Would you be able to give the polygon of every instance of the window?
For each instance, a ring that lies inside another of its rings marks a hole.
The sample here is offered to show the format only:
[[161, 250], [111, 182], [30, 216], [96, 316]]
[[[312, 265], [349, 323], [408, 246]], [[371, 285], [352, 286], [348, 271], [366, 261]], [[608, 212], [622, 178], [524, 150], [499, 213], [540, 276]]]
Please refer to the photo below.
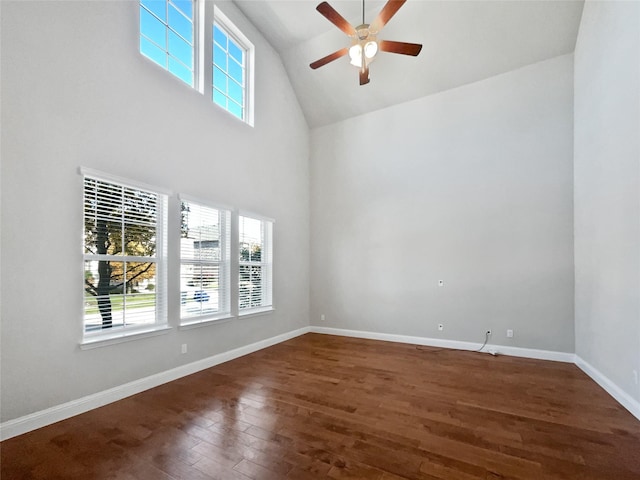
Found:
[[144, 330], [161, 325], [166, 325], [166, 220], [167, 196], [148, 188], [141, 188], [110, 178], [101, 177], [84, 171], [84, 337], [112, 335], [114, 331], [122, 333]]
[[273, 221], [240, 215], [238, 219], [239, 231], [239, 314], [245, 314], [272, 309], [272, 229]]
[[249, 73], [252, 69], [250, 64], [253, 58], [254, 47], [244, 35], [215, 7], [212, 40], [212, 53], [213, 73], [212, 98], [214, 102], [234, 115], [252, 125], [252, 117], [250, 87], [251, 79]]
[[230, 211], [208, 207], [183, 198], [181, 202], [180, 277], [181, 324], [189, 324], [230, 316], [230, 272], [229, 268], [230, 222]]
[[193, 87], [194, 83], [194, 0], [140, 0], [140, 52], [147, 57]]

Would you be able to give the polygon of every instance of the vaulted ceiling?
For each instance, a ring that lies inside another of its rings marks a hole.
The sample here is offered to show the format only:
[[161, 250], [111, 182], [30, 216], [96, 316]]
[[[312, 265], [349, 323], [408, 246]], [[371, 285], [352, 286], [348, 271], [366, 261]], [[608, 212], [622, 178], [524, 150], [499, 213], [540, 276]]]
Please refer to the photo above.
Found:
[[[234, 0], [236, 4], [279, 52], [300, 102], [309, 126], [313, 128], [470, 83], [560, 55], [574, 51], [584, 0], [466, 0], [408, 0], [384, 28], [378, 38], [424, 44], [419, 57], [379, 53], [370, 68], [371, 83], [359, 86], [357, 68], [349, 64], [349, 57], [343, 57], [316, 70], [310, 69], [309, 63], [350, 44], [349, 38], [314, 9], [321, 0]], [[355, 27], [362, 21], [362, 1], [329, 0], [330, 4]], [[382, 0], [368, 0], [365, 5], [365, 22], [370, 23], [386, 2]]]

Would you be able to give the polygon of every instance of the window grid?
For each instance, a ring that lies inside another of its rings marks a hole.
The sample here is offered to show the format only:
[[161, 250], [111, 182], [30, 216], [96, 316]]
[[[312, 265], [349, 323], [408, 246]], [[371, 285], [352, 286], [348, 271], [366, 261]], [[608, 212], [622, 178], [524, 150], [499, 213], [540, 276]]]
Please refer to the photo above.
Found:
[[193, 0], [140, 0], [140, 52], [191, 86], [194, 87], [194, 24], [193, 17], [194, 5]]
[[85, 337], [103, 335], [108, 332], [140, 329], [166, 322], [166, 315], [164, 261], [166, 196], [156, 193], [85, 175], [84, 182], [84, 295], [83, 320]]
[[191, 201], [181, 200], [181, 229], [180, 252], [181, 261], [180, 274], [180, 289], [181, 323], [186, 324], [196, 323], [230, 315], [229, 275], [230, 211], [205, 206]]
[[239, 228], [239, 286], [238, 309], [241, 314], [245, 314], [272, 308], [272, 222], [240, 215], [238, 220]]
[[246, 86], [246, 49], [219, 23], [215, 22], [213, 26], [212, 58], [213, 62], [213, 81], [212, 90], [214, 102], [242, 120], [246, 118], [245, 110]]

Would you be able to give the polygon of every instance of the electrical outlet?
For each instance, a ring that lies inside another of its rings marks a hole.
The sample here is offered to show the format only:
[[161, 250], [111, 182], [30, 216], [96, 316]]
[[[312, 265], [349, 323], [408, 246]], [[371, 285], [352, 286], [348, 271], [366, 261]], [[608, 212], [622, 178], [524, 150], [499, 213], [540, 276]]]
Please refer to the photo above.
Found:
[[443, 331], [444, 327], [443, 324], [439, 323], [441, 324], [438, 324], [438, 329], [439, 331]]
[[187, 345], [186, 343], [181, 345], [181, 352], [182, 354], [186, 354], [187, 352]]
[[508, 329], [506, 335], [509, 338], [513, 338], [514, 334], [513, 330], [512, 329]]
[[444, 281], [443, 280], [439, 280], [438, 282], [438, 286], [441, 287], [445, 286], [444, 285]]
[[320, 321], [324, 322], [326, 318], [325, 315], [326, 314], [321, 314], [320, 317]]
[[490, 330], [489, 328], [486, 332], [487, 335], [490, 336], [491, 336], [492, 332], [491, 328]]

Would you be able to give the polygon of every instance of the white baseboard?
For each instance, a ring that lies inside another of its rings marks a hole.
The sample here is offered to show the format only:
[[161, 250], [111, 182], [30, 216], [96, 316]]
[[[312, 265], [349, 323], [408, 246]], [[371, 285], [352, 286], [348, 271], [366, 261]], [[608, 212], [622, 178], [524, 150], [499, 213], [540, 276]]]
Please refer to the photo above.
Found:
[[15, 419], [0, 424], [0, 440], [5, 440], [74, 416], [125, 398], [157, 386], [254, 352], [310, 332], [309, 326], [295, 330], [225, 352], [140, 379], [100, 392]]
[[[437, 347], [464, 350], [479, 350], [483, 343], [468, 342], [451, 340], [383, 333], [314, 326], [310, 326], [310, 332], [317, 333], [352, 337], [387, 341]], [[500, 345], [489, 343], [483, 351], [487, 351], [490, 348], [494, 349], [498, 354], [512, 356], [555, 361], [570, 363], [574, 363], [575, 359], [575, 355], [571, 353], [534, 349], [515, 347]]]
[[575, 364], [589, 376], [626, 409], [640, 421], [640, 402], [634, 399], [598, 370], [580, 357], [577, 354]]

